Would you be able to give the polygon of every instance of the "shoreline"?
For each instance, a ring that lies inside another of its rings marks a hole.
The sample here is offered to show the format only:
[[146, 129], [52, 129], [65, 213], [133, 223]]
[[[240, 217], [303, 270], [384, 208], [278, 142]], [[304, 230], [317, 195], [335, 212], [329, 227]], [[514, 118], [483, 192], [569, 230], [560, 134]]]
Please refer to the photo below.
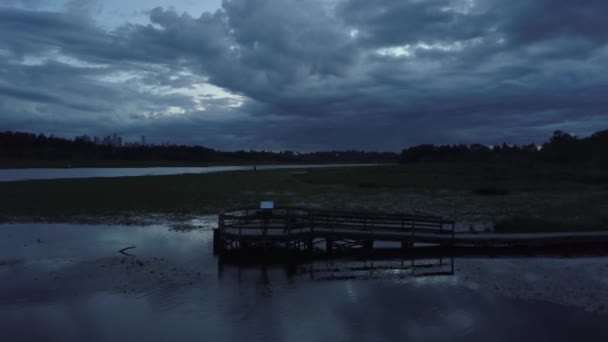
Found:
[[[608, 230], [608, 189], [603, 184], [604, 175], [596, 170], [582, 170], [565, 174], [562, 169], [510, 169], [488, 175], [482, 165], [427, 165], [399, 165], [364, 167], [335, 167], [310, 169], [305, 173], [295, 173], [290, 169], [219, 172], [215, 173], [149, 176], [66, 179], [0, 182], [0, 222], [65, 222], [122, 223], [133, 224], [160, 221], [182, 222], [190, 217], [218, 214], [222, 209], [255, 205], [261, 201], [270, 200], [281, 206], [303, 206], [336, 210], [412, 213], [427, 213], [455, 220], [459, 230], [474, 232], [492, 231], [503, 232], [527, 232]], [[490, 186], [500, 190], [489, 194], [478, 190]]]
[[199, 174], [221, 173], [239, 171], [295, 170], [309, 169], [332, 168], [371, 167], [385, 166], [389, 164], [255, 164], [251, 165], [225, 165], [198, 167], [191, 167], [187, 166], [179, 167], [147, 167], [97, 168], [32, 168], [10, 169], [0, 169], [0, 182], [12, 182], [29, 181], [75, 179], [110, 178], [133, 177], [164, 176], [173, 176]]
[[[132, 168], [194, 168], [217, 167], [258, 166], [266, 165], [271, 166], [287, 166], [292, 165], [296, 166], [319, 165], [360, 165], [364, 164], [369, 165], [393, 165], [390, 163], [384, 163], [357, 161], [338, 162], [334, 161], [330, 162], [299, 162], [295, 161], [283, 162], [270, 161], [242, 162], [234, 161], [218, 162], [122, 162], [91, 162], [77, 161], [73, 162], [67, 161], [54, 161], [50, 162], [28, 161], [24, 162], [0, 161], [0, 170], [42, 169], [89, 169], [93, 168], [108, 169], [115, 168], [119, 169]], [[397, 164], [396, 160], [393, 164]]]
[[[408, 249], [392, 247], [379, 247], [370, 251], [362, 250], [354, 250], [334, 253], [331, 258], [336, 259], [378, 258], [413, 257], [439, 257], [470, 258], [482, 257], [493, 258], [528, 257], [545, 257], [549, 256], [562, 257], [608, 256], [608, 231], [537, 232], [517, 233], [471, 233], [460, 231], [455, 233], [454, 245], [425, 245]], [[0, 229], [22, 225], [47, 225], [88, 226], [92, 227], [105, 226], [117, 228], [143, 228], [165, 226], [174, 232], [185, 232], [199, 230], [213, 231], [217, 228], [217, 214], [179, 216], [156, 214], [148, 214], [135, 217], [73, 218], [66, 220], [46, 220], [42, 218], [21, 218], [0, 222]], [[267, 264], [270, 260], [272, 264], [279, 260], [279, 264], [287, 264], [294, 262], [326, 259], [325, 253], [312, 258], [304, 253], [288, 253], [282, 250], [271, 249], [267, 251], [254, 249], [227, 252], [221, 256], [230, 264]], [[489, 238], [497, 241], [504, 240], [519, 242], [524, 244], [494, 246], [475, 242], [478, 240], [483, 241]], [[587, 238], [597, 238], [597, 240], [591, 240]], [[272, 258], [280, 255], [282, 258]], [[548, 244], [542, 244], [546, 240]]]

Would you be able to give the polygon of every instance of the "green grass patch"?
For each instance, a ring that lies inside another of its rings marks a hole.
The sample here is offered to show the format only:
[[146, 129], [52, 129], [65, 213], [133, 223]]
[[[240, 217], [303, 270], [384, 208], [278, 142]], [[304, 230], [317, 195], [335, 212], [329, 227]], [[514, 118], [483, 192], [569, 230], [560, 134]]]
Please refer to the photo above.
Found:
[[[222, 209], [255, 204], [262, 200], [273, 200], [279, 205], [312, 205], [332, 209], [360, 209], [405, 212], [421, 212], [437, 214], [468, 222], [494, 222], [500, 231], [560, 229], [566, 229], [554, 222], [566, 222], [569, 229], [594, 227], [608, 229], [605, 219], [608, 215], [608, 191], [604, 190], [603, 171], [554, 168], [529, 165], [525, 167], [475, 164], [420, 164], [373, 167], [348, 167], [317, 169], [309, 169], [307, 173], [293, 174], [293, 170], [240, 171], [221, 173], [109, 178], [69, 179], [8, 182], [0, 182], [0, 219], [66, 221], [87, 219], [117, 222], [131, 222], [131, 218], [138, 215], [161, 214], [177, 218], [189, 215], [216, 213]], [[542, 222], [526, 222], [522, 218], [543, 218]]]

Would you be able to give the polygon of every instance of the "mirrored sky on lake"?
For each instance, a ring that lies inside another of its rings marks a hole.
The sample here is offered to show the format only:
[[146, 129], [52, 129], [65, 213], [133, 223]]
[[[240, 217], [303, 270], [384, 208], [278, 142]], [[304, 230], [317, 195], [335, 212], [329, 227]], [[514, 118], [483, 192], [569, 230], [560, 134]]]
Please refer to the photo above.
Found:
[[[314, 262], [315, 274], [302, 267], [288, 273], [283, 267], [241, 267], [221, 263], [211, 254], [212, 233], [216, 218], [208, 215], [188, 223], [191, 229], [162, 225], [142, 227], [56, 224], [0, 224], [0, 325], [3, 339], [14, 341], [118, 341], [135, 340], [158, 341], [198, 341], [202, 340], [233, 341], [451, 341], [570, 341], [575, 338], [587, 341], [605, 341], [608, 336], [604, 327], [606, 316], [603, 294], [608, 287], [608, 261], [604, 258], [562, 259], [558, 258], [520, 259], [455, 259], [455, 274], [446, 276], [412, 277], [409, 270], [401, 270], [397, 260], [376, 260], [376, 273], [363, 272], [351, 277], [325, 277], [328, 273], [363, 265], [361, 261]], [[132, 256], [121, 255], [118, 250], [129, 246]]]

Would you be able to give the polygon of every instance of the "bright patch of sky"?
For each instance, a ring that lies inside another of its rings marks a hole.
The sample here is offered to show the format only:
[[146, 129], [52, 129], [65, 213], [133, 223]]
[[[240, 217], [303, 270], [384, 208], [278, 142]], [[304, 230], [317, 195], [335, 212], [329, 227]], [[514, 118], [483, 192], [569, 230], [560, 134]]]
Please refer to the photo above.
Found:
[[[161, 96], [164, 95], [183, 95], [191, 98], [197, 104], [192, 110], [202, 111], [210, 109], [207, 103], [213, 101], [222, 100], [224, 106], [230, 108], [237, 108], [241, 106], [245, 100], [244, 97], [231, 93], [222, 88], [216, 86], [206, 82], [204, 77], [197, 76], [189, 72], [181, 72], [170, 78], [175, 81], [179, 77], [199, 78], [196, 82], [190, 83], [186, 86], [166, 86], [150, 85], [146, 84], [144, 77], [148, 76], [147, 72], [137, 71], [132, 71], [128, 72], [122, 71], [118, 71], [102, 76], [95, 76], [96, 79], [105, 82], [119, 84], [123, 84], [130, 83], [136, 85], [138, 90], [144, 92]], [[187, 111], [179, 107], [172, 107], [166, 114], [185, 114]]]
[[7, 5], [22, 8], [52, 11], [78, 11], [85, 15], [91, 16], [95, 21], [97, 25], [106, 29], [112, 29], [120, 26], [126, 23], [132, 23], [145, 24], [149, 22], [149, 17], [148, 12], [152, 9], [157, 7], [172, 8], [179, 13], [185, 12], [196, 18], [205, 12], [213, 12], [221, 7], [221, 0], [8, 0]]
[[467, 14], [471, 12], [475, 6], [475, 1], [473, 0], [453, 0], [455, 1], [451, 1], [450, 5], [443, 8], [442, 9], [443, 11], [454, 12], [463, 14]]
[[414, 55], [417, 50], [434, 50], [446, 52], [453, 51], [458, 51], [463, 50], [464, 44], [460, 42], [455, 42], [453, 43], [434, 43], [430, 44], [424, 43], [420, 43], [413, 45], [407, 44], [403, 46], [397, 46], [385, 48], [381, 48], [376, 51], [379, 54], [384, 56], [399, 57], [410, 57]]
[[[194, 17], [198, 17], [205, 12], [214, 12], [221, 7], [221, 0], [118, 0], [63, 0], [49, 1], [24, 0], [14, 1], [13, 6], [25, 8], [35, 8], [39, 10], [76, 12], [80, 15], [89, 16], [94, 20], [95, 24], [106, 30], [112, 30], [127, 23], [132, 24], [149, 24], [149, 11], [157, 7], [170, 8], [179, 13], [187, 13]], [[190, 96], [197, 105], [194, 109], [202, 111], [209, 108], [205, 103], [210, 99], [226, 99], [226, 107], [238, 107], [243, 103], [244, 98], [208, 83], [203, 80], [187, 87], [171, 87], [149, 86], [140, 80], [146, 73], [134, 71], [135, 72], [117, 72], [102, 76], [96, 76], [99, 81], [118, 84], [126, 82], [137, 84], [139, 90], [154, 94], [176, 94]], [[23, 64], [38, 65], [50, 60], [56, 60], [74, 66], [84, 67], [89, 66], [77, 60], [64, 56], [46, 55], [46, 56], [27, 57]], [[172, 106], [167, 109], [165, 115], [178, 115], [187, 112], [183, 108]]]

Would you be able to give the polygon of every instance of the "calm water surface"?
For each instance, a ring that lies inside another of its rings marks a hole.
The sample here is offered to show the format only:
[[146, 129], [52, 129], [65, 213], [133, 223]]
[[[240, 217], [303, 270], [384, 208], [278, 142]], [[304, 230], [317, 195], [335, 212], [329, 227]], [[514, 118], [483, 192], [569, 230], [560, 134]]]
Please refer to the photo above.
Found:
[[[401, 260], [320, 262], [288, 271], [280, 267], [255, 267], [245, 268], [220, 264], [211, 252], [211, 229], [215, 223], [215, 217], [206, 217], [178, 227], [164, 226], [132, 227], [49, 224], [20, 224], [0, 225], [0, 341], [546, 341], [608, 341], [608, 315], [593, 310], [602, 293], [608, 293], [608, 258], [566, 259], [455, 259], [454, 275], [413, 277], [410, 269], [401, 268]], [[529, 296], [513, 296], [496, 289], [500, 286], [514, 293], [529, 291]], [[557, 297], [557, 301], [546, 300], [538, 289]], [[124, 256], [116, 251], [131, 246], [137, 247], [126, 251], [134, 256]], [[576, 301], [587, 301], [593, 307], [588, 311]], [[573, 292], [567, 287], [574, 282], [582, 292]], [[587, 299], [593, 295], [599, 296], [594, 300]]]
[[[199, 167], [162, 167], [140, 168], [42, 168], [20, 169], [0, 169], [0, 181], [14, 181], [25, 180], [48, 179], [73, 178], [112, 177], [139, 176], [162, 175], [187, 174], [196, 173], [209, 173], [244, 170], [252, 170], [254, 166], [221, 166]], [[320, 165], [259, 165], [255, 167], [259, 170], [274, 169], [305, 168], [317, 168], [347, 166], [374, 166], [369, 164], [324, 164]]]

